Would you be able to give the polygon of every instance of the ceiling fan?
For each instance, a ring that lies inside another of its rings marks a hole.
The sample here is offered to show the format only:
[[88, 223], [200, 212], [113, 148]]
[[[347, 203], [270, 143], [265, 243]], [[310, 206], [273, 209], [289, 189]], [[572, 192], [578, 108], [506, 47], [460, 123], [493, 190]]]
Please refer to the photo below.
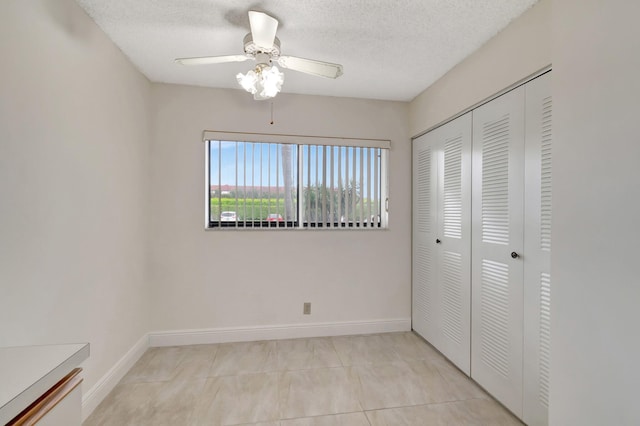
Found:
[[236, 77], [240, 85], [247, 91], [253, 94], [255, 100], [262, 100], [274, 97], [280, 91], [285, 75], [273, 64], [276, 63], [285, 68], [317, 76], [329, 78], [336, 78], [343, 74], [342, 65], [338, 64], [296, 57], [290, 56], [284, 56], [280, 54], [280, 41], [276, 36], [278, 25], [278, 20], [262, 12], [254, 11], [248, 11], [251, 32], [244, 37], [244, 54], [236, 55], [183, 58], [176, 58], [175, 62], [185, 65], [196, 65], [213, 64], [253, 60], [257, 62], [256, 67], [245, 74], [239, 73]]

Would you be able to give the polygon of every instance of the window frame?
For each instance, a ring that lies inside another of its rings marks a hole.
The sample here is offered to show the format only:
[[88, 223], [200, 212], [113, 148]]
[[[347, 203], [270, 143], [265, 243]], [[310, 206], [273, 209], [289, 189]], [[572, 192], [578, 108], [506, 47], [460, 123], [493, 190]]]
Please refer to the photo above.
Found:
[[[299, 230], [348, 230], [352, 229], [383, 230], [388, 229], [389, 195], [389, 161], [391, 141], [384, 139], [370, 139], [335, 137], [326, 137], [302, 135], [271, 134], [211, 131], [206, 129], [203, 133], [203, 142], [205, 154], [205, 230], [271, 230], [276, 229]], [[225, 222], [211, 220], [211, 177], [210, 160], [211, 152], [210, 143], [219, 141], [228, 142], [270, 144], [289, 144], [297, 146], [297, 160], [295, 166], [298, 174], [296, 185], [298, 192], [296, 210], [296, 220], [278, 221], [261, 220]], [[325, 223], [300, 220], [303, 203], [300, 193], [303, 179], [301, 171], [303, 167], [303, 146], [325, 146], [347, 148], [380, 148], [380, 174], [379, 178], [380, 192], [380, 219], [376, 226], [367, 225], [361, 226], [363, 221], [353, 222], [333, 222], [327, 227]]]

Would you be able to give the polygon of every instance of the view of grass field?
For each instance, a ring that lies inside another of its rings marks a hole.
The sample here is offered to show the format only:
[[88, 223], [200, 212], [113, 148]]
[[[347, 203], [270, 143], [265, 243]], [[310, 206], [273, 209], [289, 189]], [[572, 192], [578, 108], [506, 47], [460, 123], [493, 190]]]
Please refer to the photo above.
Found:
[[[331, 191], [313, 187], [305, 190], [303, 197], [303, 220], [312, 222], [367, 221], [379, 214], [380, 202], [368, 199], [362, 199], [357, 192], [352, 192], [351, 188], [339, 191]], [[243, 194], [232, 194], [210, 197], [210, 219], [214, 222], [219, 220], [221, 212], [236, 212], [236, 221], [253, 221], [266, 220], [269, 215], [278, 214], [285, 220], [297, 220], [298, 199], [296, 195], [290, 197], [292, 205], [287, 209], [284, 194], [273, 194], [272, 198], [254, 197], [249, 193], [245, 199]]]
[[238, 221], [261, 220], [265, 220], [269, 214], [280, 214], [284, 219], [285, 215], [285, 206], [284, 199], [250, 198], [211, 198], [211, 220], [216, 221], [220, 217], [220, 213], [224, 211], [232, 211], [236, 212]]

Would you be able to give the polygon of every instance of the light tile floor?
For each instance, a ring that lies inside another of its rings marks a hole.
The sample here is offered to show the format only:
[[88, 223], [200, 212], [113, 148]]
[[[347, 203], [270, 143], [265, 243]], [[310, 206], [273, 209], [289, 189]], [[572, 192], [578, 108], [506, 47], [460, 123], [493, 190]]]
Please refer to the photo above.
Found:
[[519, 421], [414, 333], [406, 332], [369, 335], [158, 348], [150, 348], [86, 421], [84, 425], [144, 426], [179, 425], [343, 426], [450, 425], [521, 425]]

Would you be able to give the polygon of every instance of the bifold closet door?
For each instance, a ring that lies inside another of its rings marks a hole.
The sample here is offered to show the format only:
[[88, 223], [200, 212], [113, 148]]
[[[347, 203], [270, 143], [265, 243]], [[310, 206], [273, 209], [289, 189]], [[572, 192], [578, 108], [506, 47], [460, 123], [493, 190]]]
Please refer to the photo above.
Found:
[[[438, 349], [466, 374], [470, 373], [471, 244], [471, 142], [472, 114], [468, 113], [414, 140], [414, 171], [415, 175], [414, 194], [415, 205], [414, 210], [414, 329]], [[421, 294], [427, 295], [428, 302], [422, 303], [430, 313], [424, 315], [417, 303]], [[427, 223], [430, 232], [423, 232]]]
[[433, 135], [438, 147], [438, 189], [437, 212], [438, 221], [436, 245], [438, 260], [438, 303], [440, 307], [439, 324], [439, 342], [438, 349], [459, 368], [468, 375], [470, 374], [471, 315], [471, 148], [472, 114], [468, 113], [434, 130]]
[[413, 193], [412, 270], [412, 328], [433, 345], [437, 347], [439, 343], [437, 325], [439, 310], [437, 304], [437, 255], [435, 242], [437, 233], [437, 216], [436, 212], [438, 171], [438, 157], [437, 148], [431, 134], [427, 133], [413, 141]]
[[529, 426], [542, 426], [548, 424], [548, 406], [550, 349], [551, 291], [550, 256], [551, 252], [551, 193], [552, 117], [551, 72], [528, 83], [525, 88], [526, 101], [525, 174], [525, 234], [524, 279], [524, 396], [523, 419]]
[[472, 251], [472, 289], [471, 376], [482, 386], [518, 416], [522, 417], [523, 379], [523, 246], [524, 120], [524, 87], [519, 87], [474, 110], [473, 123]]

